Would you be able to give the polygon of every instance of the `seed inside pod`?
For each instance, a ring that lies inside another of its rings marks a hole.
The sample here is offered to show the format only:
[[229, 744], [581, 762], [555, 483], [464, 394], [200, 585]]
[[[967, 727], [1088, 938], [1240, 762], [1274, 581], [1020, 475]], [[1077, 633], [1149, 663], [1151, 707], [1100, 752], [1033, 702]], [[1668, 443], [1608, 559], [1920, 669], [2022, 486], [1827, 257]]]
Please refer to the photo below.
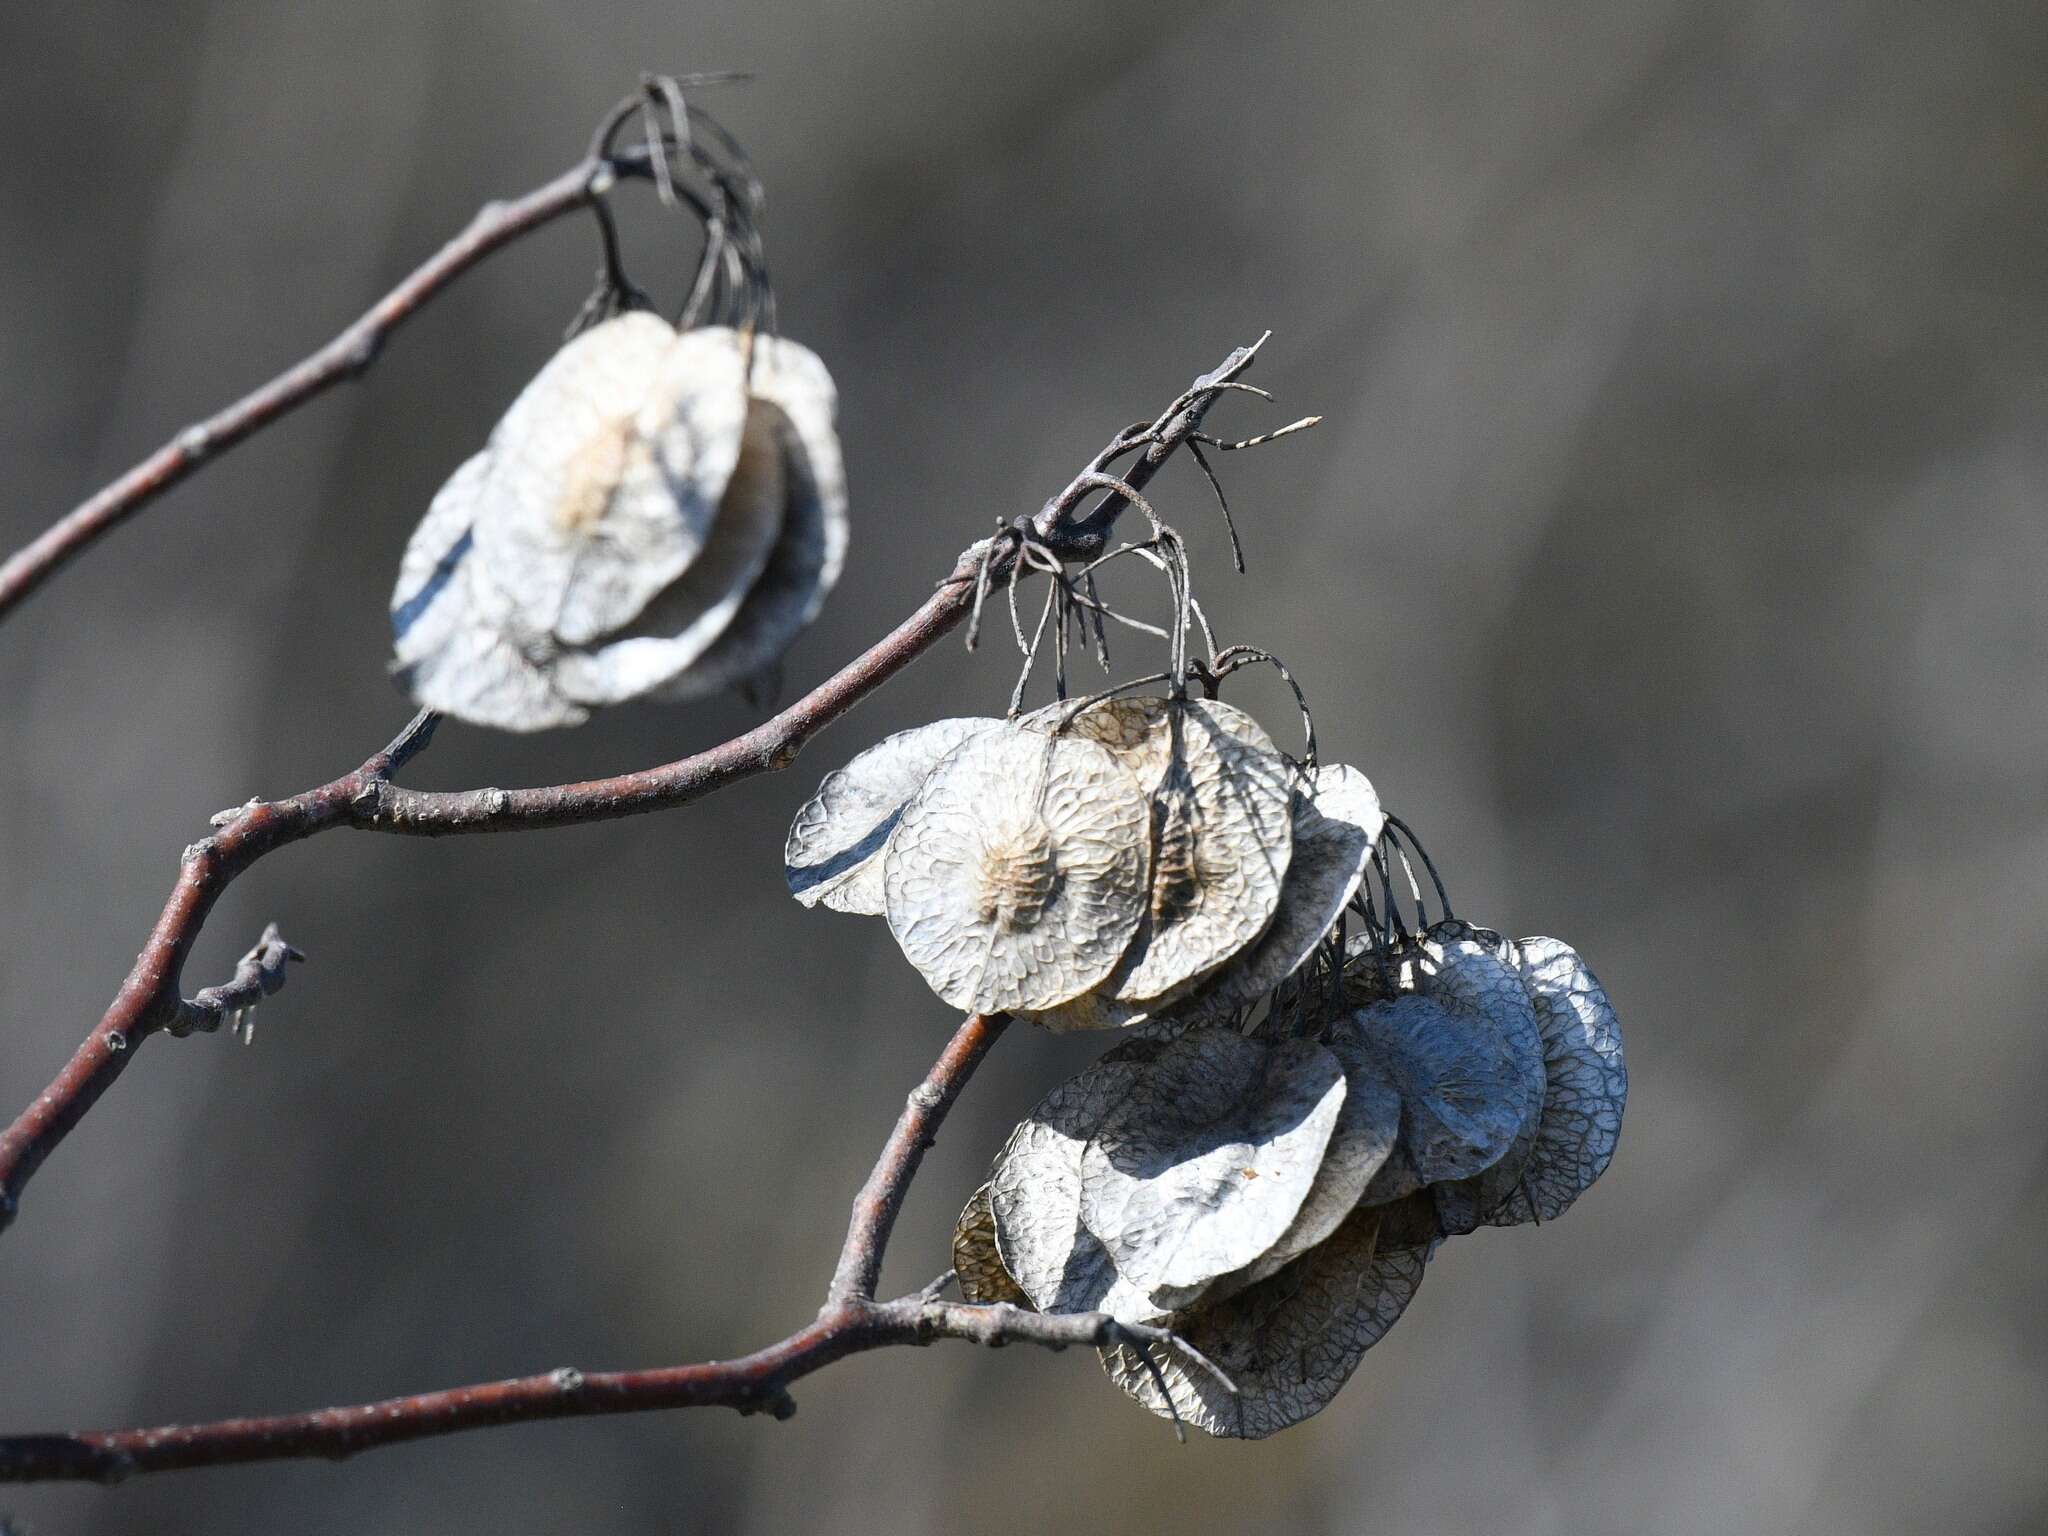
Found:
[[1378, 1213], [1363, 1210], [1348, 1218], [1333, 1236], [1273, 1275], [1218, 1303], [1201, 1306], [1174, 1321], [1175, 1330], [1226, 1374], [1238, 1391], [1233, 1395], [1208, 1372], [1168, 1347], [1150, 1351], [1167, 1388], [1164, 1396], [1138, 1348], [1122, 1343], [1100, 1351], [1106, 1372], [1119, 1387], [1161, 1418], [1174, 1415], [1214, 1436], [1261, 1439], [1315, 1415], [1333, 1399], [1368, 1350], [1393, 1326], [1419, 1287], [1428, 1255], [1424, 1248], [1380, 1248]]
[[907, 956], [944, 1000], [965, 1012], [1047, 1008], [1077, 995], [1108, 975], [1136, 931], [1144, 904], [1150, 865], [1144, 798], [1112, 754], [1089, 741], [1046, 736], [1006, 726], [973, 735], [940, 762], [905, 808], [884, 854], [884, 890], [889, 925]]
[[859, 914], [881, 915], [885, 909], [882, 854], [903, 809], [937, 764], [970, 736], [1002, 723], [990, 719], [960, 718], [939, 721], [888, 737], [824, 779], [819, 789], [795, 816], [785, 847], [785, 876], [792, 894], [806, 907], [822, 902], [830, 908]]
[[1607, 1169], [1617, 1142], [1627, 1094], [1627, 1076], [1619, 1020], [1601, 985], [1571, 946], [1551, 938], [1528, 938], [1517, 945], [1518, 970], [1532, 1002], [1544, 1046], [1547, 1087], [1531, 1153], [1521, 1175], [1519, 1197], [1506, 1200], [1487, 1218], [1495, 1225], [1510, 1225], [1533, 1218], [1548, 1222], [1561, 1214]]

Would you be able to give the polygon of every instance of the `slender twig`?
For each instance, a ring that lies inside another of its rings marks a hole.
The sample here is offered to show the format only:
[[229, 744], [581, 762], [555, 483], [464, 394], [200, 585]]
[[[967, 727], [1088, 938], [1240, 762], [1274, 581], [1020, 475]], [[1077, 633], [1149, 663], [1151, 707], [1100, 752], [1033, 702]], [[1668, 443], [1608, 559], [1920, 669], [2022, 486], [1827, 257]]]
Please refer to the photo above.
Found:
[[[688, 804], [733, 783], [790, 766], [807, 742], [931, 648], [968, 614], [988, 550], [979, 544], [964, 552], [930, 598], [886, 637], [781, 713], [724, 743], [673, 762], [616, 777], [536, 788], [421, 791], [396, 786], [391, 775], [429, 743], [436, 718], [423, 713], [391, 744], [351, 773], [285, 800], [254, 800], [214, 818], [215, 832], [185, 850], [178, 881], [141, 955], [104, 1016], [47, 1089], [0, 1136], [0, 1231], [14, 1219], [22, 1189], [46, 1157], [125, 1069], [140, 1043], [184, 1017], [179, 990], [183, 965], [216, 899], [237, 876], [267, 853], [336, 827], [423, 836], [530, 830], [631, 816]], [[1253, 350], [1241, 348], [1176, 401], [1122, 481], [1134, 493], [1195, 430], [1224, 384], [1250, 365]], [[1071, 543], [1066, 526], [1053, 519], [1036, 538], [1057, 552]], [[1114, 494], [1088, 514], [1106, 530], [1125, 504]], [[1016, 548], [1006, 548], [993, 565], [998, 579], [1007, 577]]]
[[242, 957], [230, 982], [203, 989], [191, 999], [183, 1001], [165, 1029], [174, 1036], [217, 1030], [224, 1022], [245, 1027], [247, 1018], [259, 1002], [283, 988], [289, 962], [303, 962], [306, 955], [284, 940], [277, 922], [269, 922], [256, 945]]
[[156, 451], [69, 512], [0, 565], [0, 620], [71, 560], [210, 461], [340, 383], [359, 377], [371, 366], [392, 334], [444, 289], [491, 254], [563, 216], [599, 202], [621, 176], [649, 177], [654, 160], [643, 147], [590, 155], [541, 186], [518, 197], [487, 203], [462, 231], [324, 346], [234, 403], [180, 431]]
[[827, 1295], [830, 1303], [872, 1299], [879, 1280], [883, 1254], [907, 1188], [960, 1088], [1008, 1025], [1007, 1015], [973, 1015], [962, 1026], [923, 1082], [913, 1090], [881, 1157], [854, 1202], [849, 1231]]
[[714, 1405], [785, 1418], [796, 1412], [790, 1384], [856, 1352], [956, 1339], [991, 1347], [1025, 1342], [1056, 1350], [1131, 1341], [1195, 1353], [1165, 1329], [1124, 1325], [1101, 1313], [1043, 1315], [1006, 1304], [986, 1306], [941, 1301], [942, 1282], [885, 1303], [871, 1299], [893, 1223], [922, 1157], [949, 1109], [1007, 1022], [1002, 1016], [975, 1015], [964, 1021], [904, 1110], [855, 1206], [828, 1301], [817, 1320], [780, 1341], [739, 1359], [634, 1371], [586, 1372], [573, 1368], [356, 1405], [275, 1416], [105, 1432], [34, 1434], [0, 1439], [0, 1481], [117, 1481], [142, 1473], [283, 1459], [341, 1459], [372, 1448], [503, 1424]]

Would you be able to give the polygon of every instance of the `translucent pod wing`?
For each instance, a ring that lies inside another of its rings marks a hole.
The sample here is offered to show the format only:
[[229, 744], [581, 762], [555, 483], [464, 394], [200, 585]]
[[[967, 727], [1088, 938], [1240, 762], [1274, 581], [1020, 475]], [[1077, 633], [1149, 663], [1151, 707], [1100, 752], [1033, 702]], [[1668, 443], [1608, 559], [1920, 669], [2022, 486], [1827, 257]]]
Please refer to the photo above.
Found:
[[1345, 1074], [1333, 1053], [1311, 1040], [1267, 1041], [1209, 1029], [1184, 1035], [1158, 1051], [1117, 1104], [1111, 1107], [1081, 1156], [1081, 1222], [1101, 1242], [1121, 1275], [1169, 1309], [1187, 1306], [1214, 1280], [1251, 1266], [1288, 1232], [1314, 1184], [1346, 1096]]
[[973, 1193], [957, 1220], [953, 1242], [953, 1264], [961, 1293], [967, 1301], [979, 1304], [1007, 1303], [1029, 1306], [1029, 1299], [1001, 1262], [989, 1200], [989, 1186], [984, 1184]]
[[472, 531], [487, 478], [489, 453], [480, 453], [461, 465], [436, 496], [405, 550], [392, 600], [395, 680], [415, 704], [470, 722], [515, 731], [531, 731], [582, 723], [588, 712], [554, 692], [546, 677], [507, 635], [508, 605], [477, 565]]
[[1627, 1076], [1619, 1020], [1604, 990], [1575, 950], [1560, 940], [1537, 937], [1519, 941], [1519, 971], [1531, 999], [1542, 1037], [1547, 1085], [1532, 1150], [1521, 1177], [1522, 1199], [1505, 1202], [1489, 1218], [1494, 1224], [1508, 1225], [1531, 1218], [1548, 1221], [1562, 1214], [1607, 1169], [1617, 1143], [1627, 1092]]
[[1178, 1011], [1200, 1021], [1219, 1020], [1257, 1002], [1302, 967], [1342, 915], [1364, 875], [1385, 819], [1377, 794], [1363, 773], [1346, 765], [1326, 765], [1315, 770], [1309, 782], [1297, 786], [1292, 806], [1293, 848], [1278, 907], [1264, 934], [1221, 970]]
[[775, 664], [799, 633], [812, 622], [841, 573], [849, 540], [848, 499], [840, 445], [835, 432], [836, 392], [821, 360], [795, 342], [766, 336], [756, 339], [751, 388], [754, 398], [781, 408], [791, 429], [784, 436], [783, 476], [786, 498], [781, 533], [764, 569], [729, 626], [689, 668], [653, 694], [664, 701], [680, 702], [743, 686]]
[[1080, 1220], [1081, 1157], [1088, 1141], [1110, 1109], [1128, 1093], [1143, 1065], [1137, 1060], [1103, 1060], [1051, 1092], [1014, 1131], [995, 1161], [987, 1189], [998, 1254], [1004, 1269], [1035, 1306], [1046, 1313], [1106, 1312], [1124, 1322], [1157, 1322], [1162, 1313], [1143, 1292], [1123, 1281], [1101, 1245]]
[[581, 703], [602, 706], [648, 695], [683, 676], [733, 623], [766, 565], [782, 531], [787, 499], [784, 471], [787, 443], [794, 433], [778, 406], [757, 400], [749, 409], [738, 455], [715, 518], [695, 559], [632, 620], [589, 646], [563, 646], [548, 665], [557, 690]]
[[1330, 1403], [1366, 1353], [1395, 1324], [1421, 1283], [1428, 1250], [1379, 1246], [1377, 1213], [1361, 1210], [1346, 1221], [1334, 1235], [1275, 1274], [1221, 1302], [1173, 1320], [1175, 1330], [1232, 1379], [1234, 1396], [1212, 1375], [1167, 1346], [1151, 1349], [1165, 1393], [1137, 1347], [1123, 1343], [1100, 1351], [1106, 1371], [1115, 1384], [1161, 1418], [1174, 1416], [1217, 1437], [1261, 1439], [1312, 1416]]
[[825, 777], [817, 793], [798, 811], [785, 846], [785, 876], [791, 892], [805, 907], [818, 904], [863, 915], [883, 915], [885, 904], [882, 880], [882, 853], [904, 807], [938, 763], [969, 737], [1002, 723], [993, 719], [959, 718], [939, 721], [888, 737]]
[[1544, 1095], [1544, 1044], [1513, 945], [1498, 936], [1460, 924], [1440, 924], [1424, 944], [1418, 984], [1422, 991], [1484, 1018], [1499, 1031], [1515, 1064], [1520, 1091], [1520, 1117], [1514, 1140], [1494, 1166], [1457, 1184], [1441, 1184], [1432, 1191], [1445, 1232], [1459, 1238], [1514, 1206], [1529, 1206], [1522, 1190], [1522, 1175], [1534, 1148]]
[[972, 735], [939, 764], [906, 806], [885, 850], [883, 874], [887, 917], [901, 948], [941, 998], [964, 1012], [1048, 1008], [1088, 990], [1110, 972], [1135, 933], [1144, 904], [1150, 863], [1145, 802], [1134, 781], [1108, 751], [1088, 741], [1003, 727]]
[[1522, 1085], [1518, 1065], [1499, 1032], [1480, 1016], [1447, 1007], [1436, 998], [1410, 993], [1364, 1006], [1331, 1027], [1333, 1040], [1355, 1033], [1357, 1045], [1375, 1055], [1402, 1094], [1401, 1133], [1398, 1147], [1369, 1188], [1367, 1198], [1375, 1204], [1401, 1196], [1419, 1185], [1473, 1177], [1506, 1156], [1522, 1129]]
[[632, 311], [587, 330], [563, 347], [518, 397], [492, 434], [490, 474], [476, 533], [476, 554], [522, 624], [522, 639], [584, 647], [629, 624], [696, 559], [710, 530], [739, 455], [747, 412], [744, 341], [723, 327], [678, 334], [659, 316]]
[[1438, 1185], [1432, 1192], [1443, 1227], [1452, 1236], [1471, 1232], [1497, 1213], [1526, 1203], [1520, 1185], [1536, 1139], [1545, 1090], [1544, 1043], [1512, 946], [1458, 924], [1437, 928], [1425, 945], [1417, 982], [1421, 992], [1483, 1020], [1497, 1030], [1513, 1063], [1516, 1089], [1516, 1134], [1507, 1151], [1491, 1166], [1469, 1179]]

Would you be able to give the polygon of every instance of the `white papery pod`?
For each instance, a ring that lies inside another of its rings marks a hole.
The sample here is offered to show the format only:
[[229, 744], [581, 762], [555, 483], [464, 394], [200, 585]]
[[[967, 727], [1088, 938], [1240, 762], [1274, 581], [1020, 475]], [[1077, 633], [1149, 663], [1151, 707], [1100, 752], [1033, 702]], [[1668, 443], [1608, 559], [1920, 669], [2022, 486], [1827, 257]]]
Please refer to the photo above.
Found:
[[1385, 820], [1377, 794], [1363, 773], [1342, 764], [1316, 768], [1308, 782], [1296, 788], [1293, 804], [1293, 848], [1278, 907], [1266, 932], [1176, 1011], [1197, 1022], [1218, 1022], [1255, 1003], [1295, 973], [1311, 956], [1340, 917], [1360, 884]]
[[962, 1296], [971, 1303], [1029, 1305], [1029, 1298], [1006, 1269], [1001, 1260], [989, 1198], [989, 1186], [985, 1183], [973, 1193], [957, 1220], [953, 1242], [953, 1265]]
[[1214, 1280], [1251, 1266], [1288, 1232], [1315, 1181], [1346, 1096], [1345, 1075], [1335, 1055], [1313, 1040], [1255, 1040], [1229, 1031], [1203, 1030], [1181, 1036], [1140, 1069], [1127, 1094], [1107, 1112], [1081, 1156], [1081, 1222], [1102, 1243], [1121, 1276], [1168, 1310], [1188, 1305]]
[[1045, 1009], [1085, 992], [1109, 973], [1138, 929], [1151, 862], [1144, 797], [1112, 753], [1084, 739], [1049, 737], [1009, 726], [971, 735], [936, 767], [905, 808], [886, 846], [883, 872], [887, 917], [901, 948], [941, 998], [962, 1011]]
[[1174, 1319], [1174, 1330], [1230, 1377], [1238, 1392], [1233, 1396], [1214, 1376], [1166, 1345], [1149, 1350], [1167, 1389], [1164, 1396], [1140, 1349], [1124, 1343], [1101, 1350], [1105, 1371], [1119, 1387], [1161, 1418], [1174, 1416], [1217, 1437], [1261, 1439], [1315, 1415], [1333, 1399], [1366, 1353], [1393, 1326], [1419, 1287], [1428, 1255], [1424, 1248], [1379, 1249], [1377, 1212], [1359, 1211], [1330, 1238], [1272, 1276], [1227, 1299]]
[[549, 658], [549, 670], [557, 690], [580, 703], [605, 706], [656, 693], [686, 673], [733, 623], [755, 581], [761, 576], [783, 527], [787, 498], [785, 463], [793, 430], [777, 406], [756, 400], [748, 409], [739, 454], [720, 499], [717, 515], [693, 561], [631, 620], [588, 646], [563, 646]]
[[999, 1258], [1006, 1273], [1041, 1312], [1056, 1313], [1103, 1311], [1126, 1323], [1156, 1323], [1163, 1313], [1144, 1292], [1122, 1280], [1101, 1244], [1084, 1228], [1080, 1217], [1081, 1159], [1088, 1141], [1109, 1111], [1129, 1092], [1144, 1064], [1141, 1059], [1103, 1059], [1052, 1091], [1014, 1131], [995, 1161], [987, 1189]]
[[747, 684], [774, 665], [797, 635], [815, 618], [842, 571], [848, 540], [847, 489], [840, 445], [835, 429], [837, 394], [829, 374], [816, 355], [792, 340], [764, 336], [755, 340], [751, 395], [780, 409], [788, 420], [783, 467], [786, 501], [781, 531], [765, 567], [724, 633], [683, 672], [653, 695], [677, 703]]
[[1417, 970], [1417, 989], [1455, 1009], [1461, 1009], [1496, 1029], [1515, 1066], [1517, 1132], [1507, 1151], [1493, 1165], [1469, 1179], [1437, 1185], [1432, 1191], [1444, 1230], [1451, 1235], [1469, 1234], [1496, 1212], [1527, 1201], [1519, 1185], [1534, 1146], [1545, 1093], [1544, 1043], [1529, 994], [1523, 983], [1512, 947], [1495, 936], [1453, 922], [1433, 928]]
[[1266, 1278], [1331, 1236], [1359, 1205], [1371, 1183], [1391, 1154], [1400, 1134], [1401, 1093], [1382, 1064], [1350, 1034], [1339, 1034], [1329, 1046], [1342, 1067], [1346, 1088], [1343, 1103], [1315, 1179], [1293, 1222], [1271, 1248], [1247, 1269], [1231, 1289]]
[[1487, 1218], [1495, 1225], [1512, 1225], [1533, 1218], [1547, 1222], [1562, 1214], [1608, 1168], [1617, 1143], [1626, 1100], [1627, 1078], [1619, 1020], [1603, 988], [1574, 949], [1560, 940], [1537, 937], [1518, 941], [1518, 970], [1532, 1002], [1542, 1038], [1547, 1085], [1532, 1151], [1521, 1175], [1520, 1188], [1526, 1198], [1506, 1201]]
[[806, 907], [818, 904], [857, 914], [881, 916], [885, 909], [882, 854], [904, 807], [940, 761], [971, 736], [1000, 725], [1001, 721], [969, 717], [943, 720], [892, 735], [828, 775], [794, 818], [785, 846], [785, 877], [792, 894]]
[[1264, 731], [1243, 712], [1218, 701], [1117, 698], [1088, 706], [1052, 705], [1026, 716], [1025, 727], [1098, 742], [1117, 755], [1147, 794], [1152, 814], [1154, 865], [1145, 918], [1115, 970], [1100, 986], [1054, 1010], [1031, 1012], [1032, 1020], [1056, 1031], [1126, 1027], [1157, 1015], [1262, 934], [1274, 918], [1292, 851], [1294, 774]]
[[587, 646], [628, 625], [700, 555], [737, 462], [747, 415], [745, 337], [724, 327], [678, 333], [661, 318], [643, 311], [621, 315], [585, 331], [563, 347], [519, 396], [491, 435], [482, 509], [475, 530], [477, 556], [520, 620], [522, 644]]
[[478, 454], [463, 463], [442, 487], [407, 544], [391, 603], [395, 679], [416, 705], [473, 722], [516, 731], [530, 731], [582, 723], [588, 711], [556, 694], [547, 677], [508, 636], [509, 606], [475, 559], [473, 531], [486, 483], [488, 454]]

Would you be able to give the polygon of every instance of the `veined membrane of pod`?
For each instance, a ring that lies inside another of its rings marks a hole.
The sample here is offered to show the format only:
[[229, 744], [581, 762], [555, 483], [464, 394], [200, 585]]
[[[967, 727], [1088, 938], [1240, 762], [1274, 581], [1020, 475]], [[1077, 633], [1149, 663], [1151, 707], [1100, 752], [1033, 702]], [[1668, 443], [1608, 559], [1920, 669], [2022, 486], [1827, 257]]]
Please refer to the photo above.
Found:
[[1333, 1049], [1370, 1051], [1402, 1094], [1401, 1133], [1396, 1147], [1369, 1187], [1365, 1199], [1375, 1204], [1401, 1197], [1417, 1187], [1473, 1177], [1501, 1160], [1513, 1146], [1524, 1124], [1520, 1068], [1498, 1029], [1482, 1016], [1448, 1006], [1438, 998], [1411, 992], [1369, 1004], [1330, 1025]]
[[473, 723], [514, 731], [532, 731], [582, 723], [588, 712], [555, 692], [544, 672], [534, 665], [508, 635], [509, 605], [475, 560], [473, 531], [487, 477], [487, 451], [463, 462], [438, 493], [406, 546], [391, 603], [395, 680], [416, 705]]
[[1608, 1167], [1617, 1143], [1627, 1095], [1627, 1075], [1619, 1020], [1602, 986], [1572, 946], [1554, 938], [1525, 938], [1517, 944], [1518, 970], [1533, 1005], [1544, 1046], [1546, 1089], [1533, 1147], [1521, 1175], [1519, 1197], [1504, 1201], [1487, 1219], [1495, 1225], [1509, 1225], [1532, 1219], [1548, 1221], [1560, 1216]]
[[935, 768], [904, 809], [884, 853], [885, 912], [899, 945], [940, 997], [962, 1011], [1043, 1009], [1080, 994], [1109, 974], [1136, 931], [1144, 906], [1151, 863], [1145, 800], [1128, 773], [1108, 750], [1085, 740], [1051, 737], [1008, 725], [969, 736]]
[[1281, 1238], [1227, 1288], [1233, 1291], [1266, 1278], [1331, 1236], [1359, 1205], [1369, 1184], [1390, 1156], [1399, 1134], [1401, 1101], [1399, 1090], [1382, 1064], [1358, 1045], [1355, 1036], [1342, 1035], [1332, 1041], [1330, 1048], [1342, 1066], [1346, 1087], [1343, 1103], [1311, 1188], [1295, 1218]]
[[1340, 918], [1362, 879], [1385, 820], [1377, 794], [1363, 773], [1347, 765], [1327, 765], [1315, 769], [1308, 782], [1297, 787], [1293, 807], [1293, 849], [1278, 908], [1263, 935], [1223, 968], [1176, 1011], [1196, 1022], [1215, 1022], [1255, 1003], [1300, 969]]
[[1121, 1027], [1150, 1017], [1261, 935], [1275, 915], [1292, 851], [1294, 772], [1249, 715], [1218, 701], [1141, 697], [1106, 700], [1077, 711], [1073, 706], [1047, 706], [1023, 721], [1027, 728], [1095, 740], [1119, 755], [1147, 792], [1152, 810], [1154, 867], [1144, 922], [1118, 966], [1093, 995], [1034, 1021], [1056, 1030]]
[[972, 1304], [1008, 1303], [1029, 1306], [1030, 1300], [1003, 1265], [997, 1243], [987, 1183], [973, 1193], [956, 1222], [952, 1248], [953, 1265], [962, 1296]]
[[786, 338], [763, 336], [755, 340], [750, 390], [753, 398], [778, 406], [786, 418], [783, 470], [786, 500], [781, 532], [766, 565], [726, 630], [685, 670], [651, 696], [678, 703], [744, 685], [773, 667], [799, 633], [813, 621], [842, 571], [849, 536], [848, 497], [841, 450], [835, 427], [837, 396], [831, 377], [814, 353]]
[[1513, 1064], [1515, 1135], [1507, 1150], [1492, 1165], [1465, 1180], [1440, 1183], [1431, 1188], [1442, 1225], [1450, 1236], [1468, 1233], [1511, 1204], [1527, 1204], [1519, 1185], [1535, 1143], [1545, 1091], [1544, 1046], [1532, 1002], [1519, 974], [1512, 945], [1495, 935], [1455, 921], [1433, 926], [1414, 969], [1417, 990], [1478, 1019], [1497, 1032]]
[[755, 581], [763, 572], [783, 526], [787, 498], [784, 474], [786, 444], [794, 434], [779, 406], [756, 400], [749, 408], [738, 458], [725, 488], [716, 517], [695, 559], [630, 622], [591, 645], [560, 647], [548, 665], [557, 690], [581, 703], [603, 705], [648, 695], [685, 673], [734, 621]]
[[904, 807], [939, 763], [969, 737], [1002, 724], [999, 720], [955, 717], [889, 736], [828, 775], [794, 818], [785, 846], [785, 876], [792, 894], [806, 907], [818, 904], [857, 914], [882, 915], [885, 910], [882, 854]]
[[1313, 1185], [1347, 1095], [1345, 1075], [1335, 1054], [1311, 1039], [1266, 1041], [1222, 1029], [1185, 1033], [1143, 1064], [1129, 1091], [1105, 1116], [1081, 1155], [1081, 1222], [1101, 1242], [1121, 1275], [1170, 1311], [1190, 1305], [1211, 1282], [1255, 1263], [1288, 1231]]
[[1163, 1315], [1146, 1294], [1121, 1278], [1105, 1250], [1081, 1222], [1079, 1211], [1082, 1153], [1106, 1114], [1129, 1091], [1144, 1063], [1103, 1059], [1051, 1091], [1014, 1130], [993, 1164], [987, 1190], [1001, 1267], [1039, 1310], [1051, 1314], [1103, 1311], [1125, 1323], [1156, 1323]]
[[487, 481], [475, 530], [476, 555], [496, 586], [508, 596], [524, 646], [587, 646], [631, 623], [698, 558], [739, 458], [748, 411], [744, 337], [723, 327], [678, 333], [658, 316], [639, 310], [602, 322], [565, 344], [524, 390], [491, 434]]
[[1260, 1439], [1311, 1417], [1332, 1401], [1367, 1351], [1392, 1328], [1419, 1287], [1427, 1260], [1426, 1248], [1381, 1249], [1378, 1213], [1364, 1209], [1351, 1215], [1332, 1236], [1273, 1275], [1213, 1305], [1203, 1305], [1173, 1320], [1173, 1330], [1231, 1378], [1235, 1394], [1200, 1366], [1167, 1346], [1150, 1349], [1166, 1394], [1139, 1349], [1125, 1342], [1100, 1350], [1105, 1370], [1116, 1385], [1160, 1417], [1174, 1416], [1217, 1437]]

